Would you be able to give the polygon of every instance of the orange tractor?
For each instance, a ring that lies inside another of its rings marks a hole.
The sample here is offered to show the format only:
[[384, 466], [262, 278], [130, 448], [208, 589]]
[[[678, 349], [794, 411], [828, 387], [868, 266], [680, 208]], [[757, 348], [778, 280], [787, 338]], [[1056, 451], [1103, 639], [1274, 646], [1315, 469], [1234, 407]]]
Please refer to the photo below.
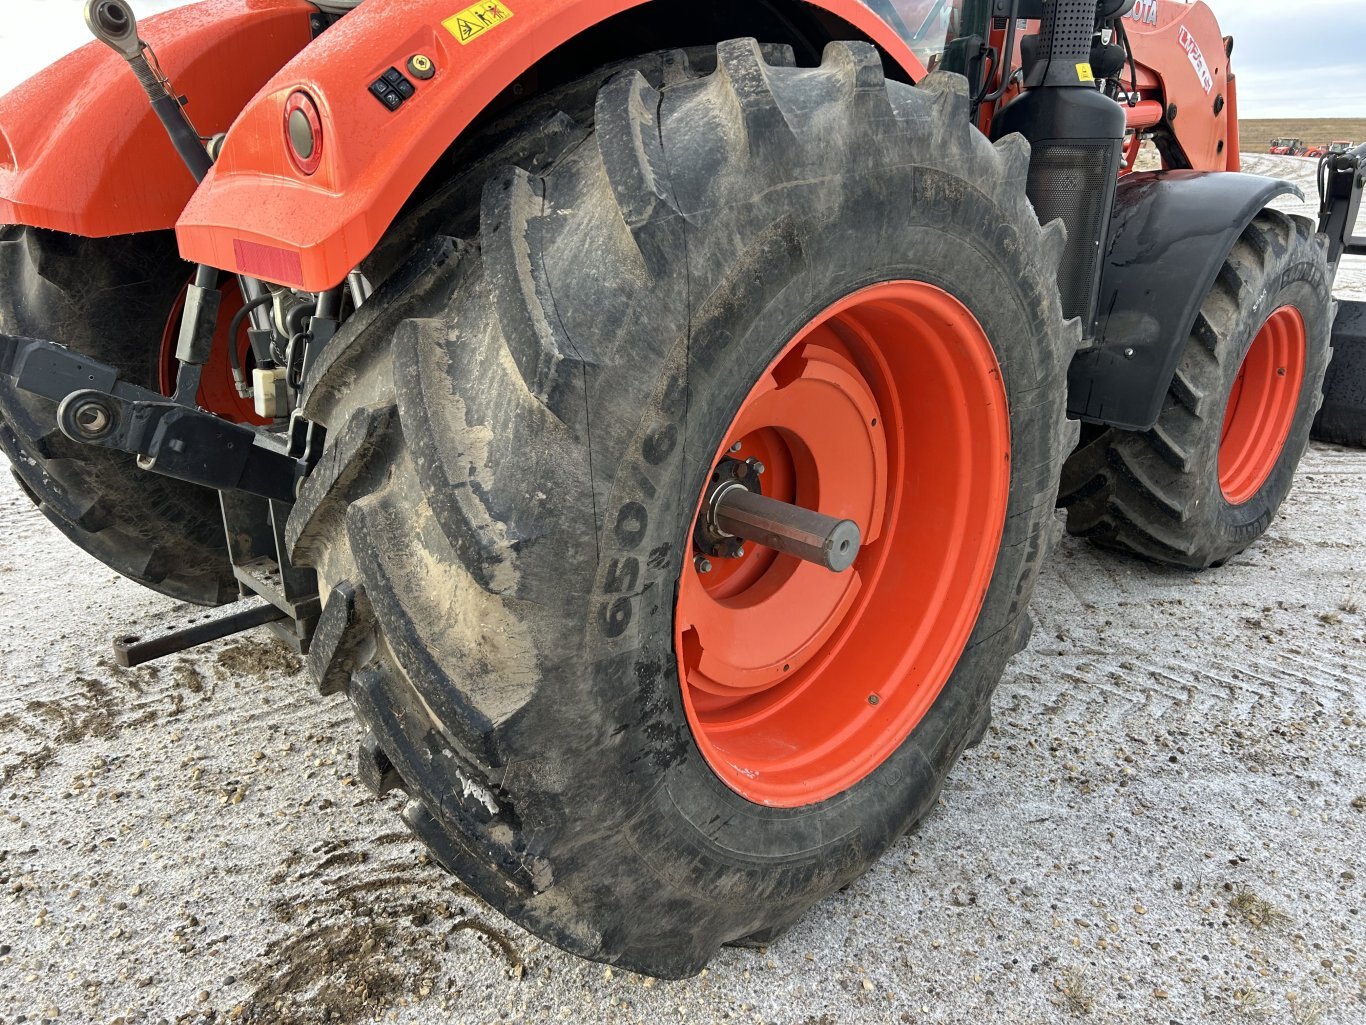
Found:
[[[1328, 159], [1320, 225], [1268, 208], [1293, 185], [1240, 173], [1233, 49], [1205, 5], [1152, 0], [479, 0], [210, 0], [137, 24], [125, 0], [88, 0], [93, 42], [0, 100], [0, 442], [23, 487], [62, 533], [124, 575], [178, 599], [235, 608], [187, 631], [117, 642], [129, 665], [268, 622], [302, 652], [322, 694], [346, 694], [364, 726], [359, 773], [375, 791], [405, 790], [407, 823], [470, 888], [537, 935], [576, 954], [665, 977], [695, 974], [722, 944], [767, 944], [822, 897], [856, 879], [930, 807], [950, 768], [988, 729], [992, 691], [1030, 635], [1029, 600], [1066, 508], [1068, 529], [1107, 547], [1194, 570], [1224, 563], [1263, 534], [1287, 494], [1319, 408], [1335, 310], [1330, 288], [1360, 207], [1362, 149]], [[1143, 142], [1154, 142], [1165, 171], [1134, 170]]]

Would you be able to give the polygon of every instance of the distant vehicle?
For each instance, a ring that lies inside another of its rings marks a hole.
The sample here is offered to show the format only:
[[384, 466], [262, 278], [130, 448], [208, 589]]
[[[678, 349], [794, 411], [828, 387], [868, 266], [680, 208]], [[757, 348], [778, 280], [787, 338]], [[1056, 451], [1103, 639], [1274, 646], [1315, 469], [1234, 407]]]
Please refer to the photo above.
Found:
[[1306, 149], [1302, 155], [1311, 158], [1321, 158], [1333, 154], [1343, 154], [1348, 152], [1352, 149], [1354, 144], [1349, 141], [1340, 140], [1325, 144], [1317, 144]]
[[1302, 139], [1294, 138], [1279, 138], [1271, 140], [1270, 149], [1270, 154], [1296, 156], [1303, 155], [1306, 148]]

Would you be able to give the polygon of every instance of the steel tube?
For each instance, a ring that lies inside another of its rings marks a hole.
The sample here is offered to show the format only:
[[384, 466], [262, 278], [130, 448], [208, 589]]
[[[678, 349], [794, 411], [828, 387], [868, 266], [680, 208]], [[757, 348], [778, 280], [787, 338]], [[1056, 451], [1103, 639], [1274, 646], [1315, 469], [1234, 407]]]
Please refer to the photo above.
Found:
[[288, 618], [285, 612], [272, 605], [266, 604], [236, 612], [221, 618], [200, 623], [148, 640], [138, 637], [121, 637], [114, 641], [115, 660], [121, 666], [129, 668], [261, 626]]
[[712, 512], [713, 523], [720, 532], [747, 540], [825, 567], [835, 572], [842, 572], [850, 567], [857, 556], [861, 541], [860, 530], [854, 521], [837, 518], [751, 492], [743, 486], [734, 486], [717, 493]]

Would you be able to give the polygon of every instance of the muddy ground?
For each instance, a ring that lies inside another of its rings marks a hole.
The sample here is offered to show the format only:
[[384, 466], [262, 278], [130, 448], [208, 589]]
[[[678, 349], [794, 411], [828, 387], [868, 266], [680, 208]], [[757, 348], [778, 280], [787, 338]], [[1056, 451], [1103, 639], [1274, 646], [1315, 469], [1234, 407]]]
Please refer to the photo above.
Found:
[[[353, 775], [357, 730], [343, 700], [317, 698], [292, 656], [256, 635], [135, 672], [117, 669], [107, 654], [114, 633], [151, 630], [198, 614], [119, 579], [64, 541], [7, 479], [0, 489], [0, 830], [0, 1025], [51, 1019], [81, 1022], [734, 1022], [947, 1022], [1358, 1023], [1366, 1020], [1366, 730], [1366, 453], [1314, 446], [1286, 509], [1264, 540], [1224, 569], [1198, 574], [1156, 568], [1067, 541], [1045, 572], [1032, 608], [1039, 628], [1000, 686], [990, 735], [953, 773], [938, 809], [855, 885], [816, 908], [790, 935], [763, 952], [727, 950], [696, 980], [663, 984], [574, 959], [527, 936], [428, 863], [395, 816], [396, 801], [372, 799]], [[1353, 266], [1341, 291], [1366, 299], [1366, 273]], [[1255, 171], [1296, 170], [1295, 163], [1254, 157]]]

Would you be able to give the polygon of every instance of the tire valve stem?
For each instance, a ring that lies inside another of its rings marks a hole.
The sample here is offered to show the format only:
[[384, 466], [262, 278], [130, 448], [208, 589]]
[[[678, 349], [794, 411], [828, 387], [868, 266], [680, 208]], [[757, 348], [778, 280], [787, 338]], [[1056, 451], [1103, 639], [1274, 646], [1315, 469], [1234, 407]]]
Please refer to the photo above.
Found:
[[868, 704], [875, 706], [880, 703], [880, 699], [879, 695], [875, 694], [871, 694], [868, 698]]

